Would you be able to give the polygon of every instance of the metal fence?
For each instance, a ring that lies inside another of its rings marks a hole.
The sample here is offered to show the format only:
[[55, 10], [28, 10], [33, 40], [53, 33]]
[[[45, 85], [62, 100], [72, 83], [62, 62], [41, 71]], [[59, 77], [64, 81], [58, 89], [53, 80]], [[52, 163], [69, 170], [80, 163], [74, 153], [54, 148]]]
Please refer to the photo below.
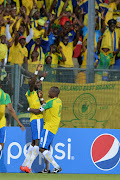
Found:
[[[45, 79], [43, 83], [41, 88], [43, 91], [44, 99], [48, 99], [47, 98], [48, 91], [51, 86], [56, 85], [60, 88], [61, 92], [60, 97], [63, 102], [63, 107], [62, 118], [60, 126], [63, 127], [84, 127], [88, 128], [90, 127], [95, 128], [93, 127], [100, 128], [119, 128], [119, 114], [117, 110], [120, 106], [119, 104], [120, 70], [109, 69], [107, 70], [103, 69], [99, 70], [94, 68], [94, 83], [88, 84], [86, 82], [86, 68], [82, 69], [78, 68], [48, 67], [44, 66], [41, 72], [41, 75], [45, 68], [47, 69], [48, 75]], [[29, 87], [27, 82], [32, 74], [30, 74], [24, 69], [15, 64], [14, 66], [7, 66], [3, 69], [0, 69], [2, 84], [3, 89], [5, 92], [10, 94], [13, 106], [19, 117], [26, 126], [29, 126], [29, 121], [30, 115], [27, 111], [28, 103], [25, 95]], [[7, 121], [7, 125], [16, 125], [15, 121], [11, 117], [6, 110]], [[110, 116], [111, 111], [112, 115]]]

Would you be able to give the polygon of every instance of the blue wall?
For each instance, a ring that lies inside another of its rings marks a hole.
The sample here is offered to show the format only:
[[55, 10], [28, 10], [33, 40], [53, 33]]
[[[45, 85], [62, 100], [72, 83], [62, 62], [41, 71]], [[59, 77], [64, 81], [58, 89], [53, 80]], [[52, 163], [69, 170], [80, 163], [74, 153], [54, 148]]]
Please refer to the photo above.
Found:
[[[59, 128], [58, 132], [54, 139], [53, 146], [53, 155], [58, 164], [62, 167], [63, 170], [62, 173], [76, 173], [87, 174], [85, 173], [92, 174], [120, 174], [120, 166], [119, 159], [120, 155], [119, 148], [120, 134], [120, 130], [104, 129], [98, 129], [64, 128]], [[4, 148], [2, 157], [0, 161], [0, 172], [13, 172], [17, 173], [21, 172], [19, 169], [25, 157], [24, 155], [26, 150], [25, 145], [31, 143], [31, 129], [27, 128], [23, 133], [19, 127], [6, 127], [6, 142]], [[43, 159], [40, 154], [33, 164], [32, 169], [33, 172], [38, 172], [42, 170], [44, 165], [43, 164]], [[51, 171], [53, 168], [51, 164]]]

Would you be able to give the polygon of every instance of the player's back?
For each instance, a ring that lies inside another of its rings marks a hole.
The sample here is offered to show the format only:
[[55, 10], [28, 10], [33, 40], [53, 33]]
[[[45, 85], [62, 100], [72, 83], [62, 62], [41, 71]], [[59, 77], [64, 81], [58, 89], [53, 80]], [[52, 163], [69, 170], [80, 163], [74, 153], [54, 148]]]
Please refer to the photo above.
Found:
[[45, 106], [44, 107], [45, 111], [46, 109], [45, 114], [44, 122], [45, 121], [44, 129], [46, 129], [50, 131], [54, 134], [56, 134], [59, 127], [60, 122], [61, 118], [61, 114], [62, 102], [60, 99], [55, 97], [56, 98], [51, 99], [47, 101]]

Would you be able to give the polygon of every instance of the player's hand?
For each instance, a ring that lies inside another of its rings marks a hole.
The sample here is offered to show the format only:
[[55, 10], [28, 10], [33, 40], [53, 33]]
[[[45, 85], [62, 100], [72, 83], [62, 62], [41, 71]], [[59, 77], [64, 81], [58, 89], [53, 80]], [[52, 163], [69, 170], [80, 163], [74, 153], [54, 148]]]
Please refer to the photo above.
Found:
[[43, 98], [43, 92], [40, 90], [38, 90], [38, 94], [40, 98]]
[[45, 21], [44, 27], [47, 28], [48, 27], [48, 23], [46, 22]]
[[20, 123], [19, 125], [22, 131], [26, 130], [25, 129], [25, 127]]
[[48, 74], [48, 73], [45, 68], [45, 72], [44, 70], [43, 74], [44, 79]]

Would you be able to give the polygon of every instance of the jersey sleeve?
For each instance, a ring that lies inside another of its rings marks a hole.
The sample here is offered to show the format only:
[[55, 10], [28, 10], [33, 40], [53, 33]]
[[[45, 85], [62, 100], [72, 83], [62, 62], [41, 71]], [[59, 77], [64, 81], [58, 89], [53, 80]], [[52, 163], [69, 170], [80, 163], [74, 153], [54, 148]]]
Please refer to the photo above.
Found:
[[7, 106], [10, 102], [11, 104], [11, 100], [10, 97], [6, 92], [6, 104]]
[[43, 107], [45, 110], [51, 108], [52, 108], [53, 104], [53, 100], [49, 100], [51, 101], [48, 101], [44, 107]]
[[3, 90], [0, 90], [0, 105], [5, 105], [5, 101], [6, 95]]

